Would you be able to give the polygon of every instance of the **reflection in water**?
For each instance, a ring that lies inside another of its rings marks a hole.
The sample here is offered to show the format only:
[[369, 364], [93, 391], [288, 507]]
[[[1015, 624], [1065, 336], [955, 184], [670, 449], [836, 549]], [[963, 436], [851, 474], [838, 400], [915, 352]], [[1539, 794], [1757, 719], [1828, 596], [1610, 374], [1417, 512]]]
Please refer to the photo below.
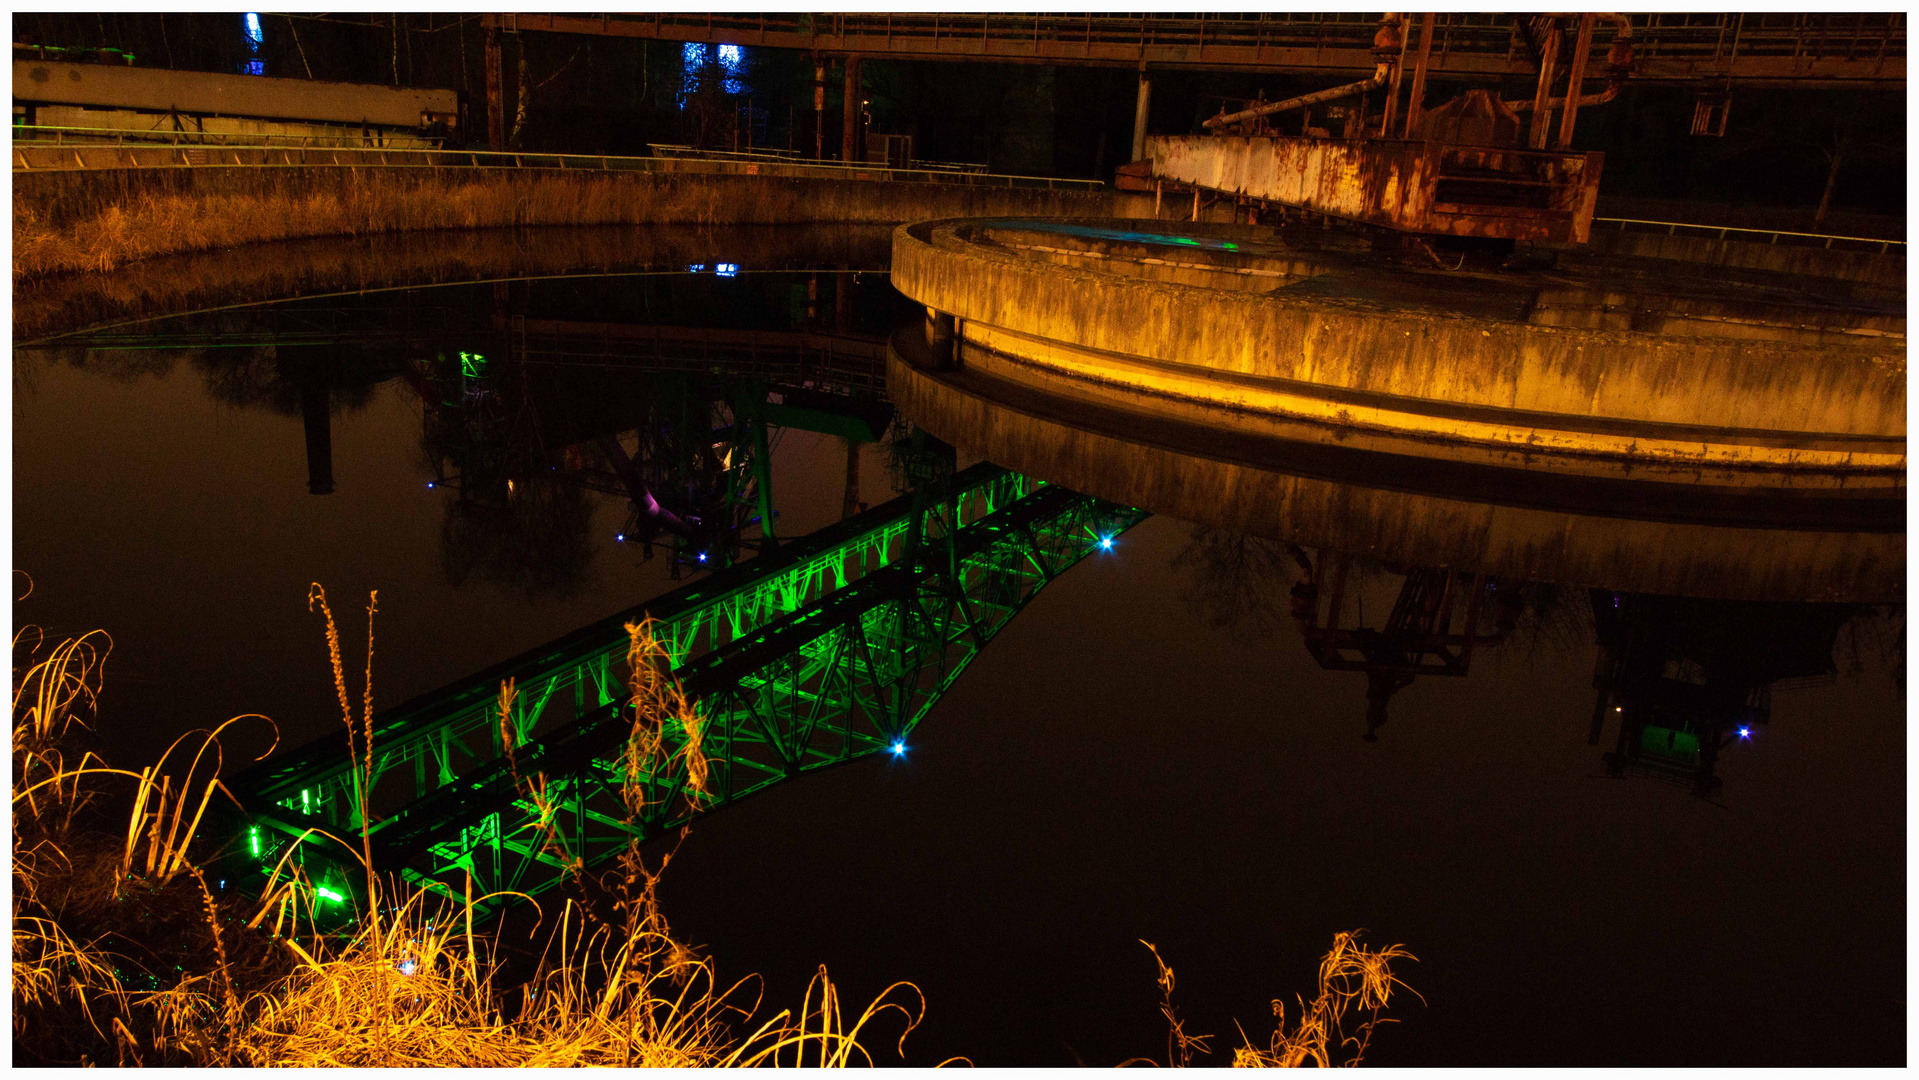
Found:
[[[651, 559], [663, 548], [670, 580], [690, 570], [719, 570], [778, 543], [770, 464], [783, 431], [800, 430], [835, 436], [845, 445], [844, 515], [859, 509], [859, 447], [884, 438], [893, 415], [883, 396], [882, 337], [899, 303], [882, 279], [841, 271], [743, 275], [736, 263], [720, 273], [629, 274], [581, 281], [514, 281], [345, 296], [201, 313], [99, 331], [25, 354], [129, 379], [165, 375], [182, 356], [201, 373], [213, 401], [302, 419], [310, 494], [334, 493], [333, 418], [366, 408], [380, 384], [400, 379], [420, 400], [426, 487], [444, 493], [440, 562], [455, 589], [476, 577], [524, 596], [578, 597], [589, 583], [596, 551], [609, 540]], [[596, 494], [624, 503], [624, 526], [595, 538]]]
[[[1376, 741], [1393, 696], [1421, 675], [1468, 676], [1475, 650], [1499, 649], [1520, 641], [1559, 650], [1598, 643], [1589, 742], [1599, 746], [1606, 723], [1617, 723], [1616, 745], [1602, 759], [1608, 776], [1645, 776], [1682, 783], [1704, 798], [1718, 795], [1722, 785], [1715, 771], [1721, 751], [1752, 738], [1770, 721], [1772, 690], [1831, 683], [1839, 670], [1834, 652], [1847, 628], [1855, 671], [1863, 638], [1903, 690], [1904, 627], [1887, 634], [1880, 609], [1867, 605], [1696, 599], [1591, 589], [1590, 606], [1567, 603], [1566, 591], [1552, 583], [1513, 581], [1457, 569], [1394, 565], [1215, 528], [1195, 526], [1171, 567], [1188, 573], [1186, 600], [1218, 627], [1243, 629], [1261, 638], [1275, 639], [1288, 615], [1307, 653], [1324, 669], [1365, 674], [1365, 741]], [[1392, 577], [1400, 579], [1381, 620], [1365, 615], [1366, 593], [1382, 599]]]
[[[1778, 694], [1820, 670], [1903, 669], [1903, 617], [1808, 606], [1678, 601], [1616, 573], [1698, 553], [1709, 595], [1884, 600], [1888, 593], [1802, 586], [1826, 539], [1754, 528], [1717, 543], [1706, 531], [1428, 497], [1409, 487], [1364, 489], [1337, 476], [1311, 487], [1195, 488], [1194, 502], [1270, 507], [1274, 539], [1201, 529], [1177, 562], [1206, 614], [1245, 631], [1218, 635], [1164, 615], [1168, 523], [1149, 526], [1056, 585], [954, 690], [920, 757], [800, 785], [714, 820], [675, 871], [706, 941], [762, 925], [736, 903], [740, 866], [756, 866], [889, 977], [904, 963], [982, 967], [978, 987], [1003, 988], [1003, 968], [969, 955], [899, 951], [967, 921], [1011, 927], [1023, 956], [1068, 944], [1070, 970], [1162, 909], [1223, 941], [1352, 916], [1430, 944], [1457, 992], [1512, 1010], [1539, 985], [1637, 1006], [1606, 1021], [1673, 1013], [1636, 960], [1727, 968], [1759, 987], [1785, 958], [1813, 955], [1839, 926], [1868, 939], [1898, 933], [1896, 817], [1898, 769], [1870, 752], [1903, 736], [1882, 684]], [[17, 394], [20, 562], [39, 579], [37, 620], [114, 629], [116, 646], [100, 734], [120, 762], [152, 761], [181, 727], [255, 709], [275, 716], [288, 746], [337, 729], [328, 677], [301, 600], [309, 580], [382, 590], [380, 706], [424, 692], [669, 588], [668, 566], [697, 582], [698, 551], [752, 558], [766, 521], [756, 426], [764, 431], [781, 543], [843, 516], [885, 484], [952, 470], [953, 449], [887, 416], [878, 337], [906, 310], [877, 275], [855, 286], [828, 263], [727, 279], [683, 270], [736, 259], [705, 248], [668, 252], [678, 274], [451, 287], [329, 298], [121, 328], [67, 352], [16, 349]], [[1713, 792], [1731, 775], [1742, 812], [1723, 815], [1670, 791], [1584, 782], [1607, 765]], [[1270, 714], [1244, 706], [1279, 680], [1217, 657], [1254, 631], [1278, 643], [1285, 698]], [[832, 924], [849, 889], [912, 917]], [[783, 930], [725, 946], [727, 955], [776, 956]], [[860, 468], [858, 450], [897, 426], [912, 435]], [[1485, 941], [1546, 958], [1517, 978]], [[1193, 488], [1186, 472], [1122, 461], [1127, 472]], [[1210, 716], [1205, 740], [1158, 721], [1165, 715]], [[553, 234], [539, 255], [563, 271], [581, 261]], [[1699, 840], [1677, 856], [1648, 812]], [[936, 1000], [933, 1021], [964, 1013], [966, 994]], [[1279, 836], [1289, 860], [1241, 858]], [[390, 249], [438, 274], [446, 257]], [[796, 961], [801, 987], [819, 955], [810, 941]], [[1594, 641], [1602, 648], [1607, 689], [1592, 687]], [[983, 836], [996, 842], [994, 859], [966, 861]], [[1332, 870], [1303, 884], [1292, 868], [1309, 862]], [[1270, 989], [1261, 975], [1238, 988], [1247, 1002]], [[993, 1045], [966, 1033], [954, 1053]], [[1183, 812], [1140, 814], [1154, 798]], [[1881, 969], [1845, 950], [1869, 980]], [[1230, 891], [1207, 868], [1231, 865]], [[1850, 845], [1849, 871], [1827, 856]]]
[[1772, 689], [1777, 685], [1830, 681], [1838, 672], [1832, 656], [1840, 629], [1862, 610], [1857, 606], [1696, 600], [1593, 590], [1591, 597], [1599, 651], [1594, 680], [1596, 693], [1589, 741], [1597, 745], [1607, 721], [1618, 722], [1617, 747], [1603, 757], [1609, 776], [1631, 773], [1682, 782], [1702, 797], [1716, 796], [1722, 785], [1714, 770], [1721, 751], [1749, 738], [1770, 721]]

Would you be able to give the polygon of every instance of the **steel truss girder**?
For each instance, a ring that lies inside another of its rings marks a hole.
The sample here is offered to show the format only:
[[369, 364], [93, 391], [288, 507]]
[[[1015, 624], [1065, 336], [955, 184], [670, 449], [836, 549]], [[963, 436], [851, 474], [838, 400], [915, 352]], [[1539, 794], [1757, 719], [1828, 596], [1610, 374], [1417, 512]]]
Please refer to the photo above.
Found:
[[[529, 826], [537, 814], [519, 792], [498, 744], [497, 679], [515, 674], [523, 701], [572, 701], [571, 718], [541, 717], [539, 707], [516, 709], [519, 776], [543, 776], [556, 813], [552, 830], [568, 852], [592, 867], [639, 841], [791, 776], [879, 752], [905, 739], [975, 655], [1048, 581], [1145, 515], [982, 465], [954, 477], [951, 495], [931, 505], [905, 497], [647, 605], [662, 620], [682, 683], [700, 704], [711, 775], [705, 797], [687, 792], [684, 730], [667, 725], [668, 767], [644, 778], [645, 810], [631, 822], [620, 791], [622, 753], [631, 727], [612, 668], [625, 649], [628, 611], [376, 720], [375, 845], [375, 863], [420, 882], [436, 880], [460, 891], [469, 872], [477, 895], [509, 889], [533, 895], [559, 884], [563, 875]], [[342, 744], [297, 755], [297, 762], [238, 782], [258, 821], [291, 835], [308, 825], [352, 829], [352, 783]]]

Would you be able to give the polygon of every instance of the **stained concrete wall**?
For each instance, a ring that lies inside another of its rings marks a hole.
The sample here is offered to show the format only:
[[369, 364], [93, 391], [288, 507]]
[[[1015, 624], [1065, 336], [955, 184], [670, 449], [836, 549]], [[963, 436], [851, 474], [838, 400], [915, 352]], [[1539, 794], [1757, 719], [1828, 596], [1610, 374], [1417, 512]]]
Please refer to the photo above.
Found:
[[449, 168], [209, 167], [76, 170], [14, 173], [14, 263], [16, 275], [107, 268], [139, 258], [263, 241], [400, 231], [567, 225], [672, 224], [891, 224], [942, 216], [1151, 216], [1152, 197], [1114, 191], [1083, 192], [1037, 188], [715, 174]]
[[964, 241], [958, 222], [921, 222], [895, 231], [893, 282], [908, 297], [963, 319], [1044, 341], [1177, 367], [1196, 380], [1215, 374], [1264, 381], [1275, 391], [1313, 393], [1328, 403], [1327, 421], [1343, 419], [1334, 390], [1363, 407], [1476, 423], [1594, 433], [1613, 441], [1637, 433], [1677, 445], [1718, 439], [1770, 451], [1776, 465], [1789, 468], [1807, 441], [1843, 444], [1853, 437], [1882, 440], [1880, 453], [1893, 455], [1897, 480], [1903, 484], [1905, 375], [1904, 340], [1868, 339], [1857, 345], [1812, 348], [1766, 341], [1667, 338], [1647, 333], [1538, 326], [1417, 309], [1395, 309], [1389, 298], [1237, 293], [1105, 274], [1032, 260]]
[[1588, 244], [1569, 249], [1583, 254], [1639, 257], [1785, 273], [1792, 275], [1862, 283], [1903, 290], [1907, 281], [1906, 258], [1902, 244], [1885, 253], [1853, 250], [1835, 250], [1789, 243], [1773, 244], [1740, 240], [1643, 232], [1625, 232], [1603, 223], [1595, 227]]

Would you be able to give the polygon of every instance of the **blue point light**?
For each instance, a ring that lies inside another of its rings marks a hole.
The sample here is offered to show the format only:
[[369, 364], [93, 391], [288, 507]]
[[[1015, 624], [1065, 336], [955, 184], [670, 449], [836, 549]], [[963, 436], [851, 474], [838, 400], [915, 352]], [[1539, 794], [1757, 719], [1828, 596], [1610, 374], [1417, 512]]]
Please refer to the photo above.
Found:
[[699, 552], [697, 557], [699, 562], [706, 562], [708, 557], [706, 552]]
[[1745, 739], [1750, 738], [1750, 727], [1741, 726], [1738, 730], [1738, 734], [1740, 738]]
[[890, 749], [895, 756], [902, 756], [905, 748], [903, 742], [895, 742]]
[[620, 533], [616, 535], [616, 542], [624, 542], [624, 533]]
[[1105, 536], [1100, 538], [1099, 542], [1102, 549], [1107, 550], [1111, 550], [1114, 545], [1113, 537]]
[[428, 481], [425, 486], [429, 489], [435, 489], [435, 482]]

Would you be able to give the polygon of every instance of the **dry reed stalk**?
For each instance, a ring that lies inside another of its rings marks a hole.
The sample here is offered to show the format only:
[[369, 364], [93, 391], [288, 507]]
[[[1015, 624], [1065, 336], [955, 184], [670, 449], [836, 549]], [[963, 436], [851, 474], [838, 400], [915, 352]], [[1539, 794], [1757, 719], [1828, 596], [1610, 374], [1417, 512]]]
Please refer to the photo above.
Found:
[[[1175, 984], [1174, 971], [1163, 960], [1152, 943], [1141, 940], [1153, 955], [1157, 969], [1157, 981], [1161, 991], [1161, 1011], [1169, 1026], [1168, 1043], [1168, 1061], [1182, 1068], [1189, 1066], [1193, 1052], [1211, 1054], [1207, 1041], [1213, 1036], [1190, 1036], [1185, 1031], [1170, 998]], [[1124, 1064], [1148, 1059], [1134, 1059]]]
[[[463, 898], [392, 886], [368, 870], [367, 911], [391, 914], [362, 920], [344, 943], [320, 931], [294, 850], [311, 839], [340, 839], [309, 829], [276, 862], [250, 921], [215, 896], [187, 848], [218, 781], [222, 725], [204, 736], [182, 780], [163, 768], [190, 736], [176, 740], [158, 765], [137, 773], [86, 766], [40, 780], [44, 804], [85, 797], [84, 777], [108, 771], [137, 780], [127, 840], [101, 849], [107, 863], [151, 886], [118, 903], [152, 903], [178, 874], [193, 878], [193, 899], [214, 939], [212, 953], [150, 990], [129, 990], [119, 972], [140, 967], [74, 938], [46, 908], [31, 908], [36, 889], [19, 887], [38, 867], [16, 829], [14, 951], [16, 1054], [24, 1036], [43, 1039], [64, 1008], [97, 1039], [90, 1053], [125, 1064], [423, 1066], [627, 1065], [692, 1067], [793, 1062], [822, 1066], [872, 1061], [858, 1040], [871, 1019], [897, 1009], [911, 1031], [923, 1014], [891, 999], [917, 988], [896, 983], [847, 1026], [836, 990], [821, 969], [796, 1016], [784, 1011], [737, 1038], [735, 1027], [749, 1023], [762, 1002], [743, 997], [751, 978], [720, 988], [711, 963], [671, 937], [657, 904], [658, 879], [630, 845], [626, 869], [639, 888], [629, 893], [626, 927], [588, 927], [568, 900], [544, 966], [515, 1015], [506, 1016], [496, 988], [495, 935], [475, 931], [472, 911], [494, 897], [474, 897], [469, 877]], [[99, 670], [76, 649], [61, 649], [61, 661], [34, 676], [52, 684], [45, 699], [16, 690], [16, 765], [51, 748], [35, 737], [65, 730], [75, 706], [93, 701]], [[271, 913], [278, 952], [299, 959], [291, 972], [245, 986], [231, 946], [263, 926]], [[328, 633], [338, 692], [345, 702], [336, 633]], [[660, 684], [655, 699], [684, 710], [684, 698]], [[198, 782], [203, 762], [212, 762], [215, 779]], [[363, 714], [360, 750], [372, 760]], [[502, 717], [511, 718], [511, 687], [503, 695]], [[145, 850], [137, 876], [128, 853]], [[16, 794], [16, 823], [30, 803]], [[317, 586], [309, 601], [325, 605]]]
[[317, 604], [325, 619], [330, 664], [348, 738], [349, 757], [354, 763], [355, 801], [361, 836], [361, 860], [366, 872], [367, 915], [369, 928], [377, 940], [380, 933], [380, 906], [374, 901], [377, 893], [370, 842], [371, 786], [373, 779], [372, 729], [372, 663], [374, 648], [374, 617], [377, 611], [377, 590], [370, 591], [368, 607], [368, 635], [362, 723], [364, 731], [359, 755], [355, 755], [353, 742], [354, 720], [347, 693], [337, 628], [322, 586], [311, 582], [308, 597], [310, 611]]
[[[1378, 1013], [1388, 1006], [1395, 985], [1420, 996], [1390, 971], [1393, 959], [1418, 959], [1397, 944], [1376, 950], [1360, 945], [1357, 932], [1335, 934], [1333, 946], [1322, 959], [1318, 974], [1318, 993], [1310, 1007], [1300, 998], [1300, 1017], [1291, 1031], [1287, 1031], [1283, 1001], [1272, 1001], [1275, 1030], [1265, 1051], [1247, 1044], [1234, 1051], [1234, 1067], [1297, 1067], [1308, 1064], [1327, 1068], [1339, 1063], [1334, 1059], [1350, 1047], [1351, 1057], [1344, 1064], [1355, 1065], [1361, 1061], [1377, 1024], [1393, 1021], [1380, 1019]], [[1348, 1009], [1355, 1007], [1367, 1014], [1352, 1037], [1344, 1034], [1344, 1025]]]

